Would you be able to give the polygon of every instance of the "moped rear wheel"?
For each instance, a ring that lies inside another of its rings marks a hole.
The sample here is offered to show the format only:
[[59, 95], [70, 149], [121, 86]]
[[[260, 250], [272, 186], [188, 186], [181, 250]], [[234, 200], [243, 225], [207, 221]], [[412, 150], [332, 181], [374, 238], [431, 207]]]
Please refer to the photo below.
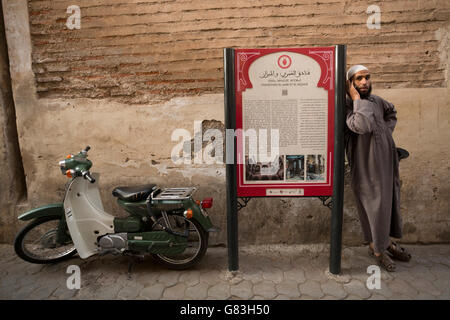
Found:
[[15, 251], [18, 256], [24, 260], [32, 263], [41, 264], [46, 264], [58, 262], [66, 259], [72, 256], [76, 253], [76, 249], [67, 230], [66, 238], [68, 240], [63, 243], [57, 243], [57, 234], [58, 228], [61, 218], [56, 216], [52, 216], [39, 218], [34, 220], [22, 229], [15, 238], [14, 245]]
[[[156, 261], [162, 265], [170, 269], [181, 270], [189, 268], [199, 263], [206, 252], [208, 245], [209, 234], [204, 229], [199, 222], [194, 219], [186, 219], [185, 217], [177, 215], [168, 215], [169, 221], [173, 230], [179, 233], [184, 233], [187, 229], [189, 232], [187, 247], [181, 254], [170, 255], [160, 254], [152, 254]], [[153, 230], [158, 230], [162, 228], [156, 222]], [[159, 223], [164, 224], [162, 216], [158, 221]]]

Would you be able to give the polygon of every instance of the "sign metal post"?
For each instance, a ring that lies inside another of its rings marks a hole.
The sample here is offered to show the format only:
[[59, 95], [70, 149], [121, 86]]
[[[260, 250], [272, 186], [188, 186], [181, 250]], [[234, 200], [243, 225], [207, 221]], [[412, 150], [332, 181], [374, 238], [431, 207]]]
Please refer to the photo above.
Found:
[[345, 85], [346, 49], [346, 45], [338, 45], [336, 48], [336, 70], [335, 85], [336, 89], [335, 94], [335, 138], [334, 167], [333, 202], [331, 220], [330, 258], [330, 262], [329, 269], [332, 274], [339, 274], [341, 270], [342, 232], [343, 217], [344, 181], [344, 132], [346, 101]]
[[[235, 112], [236, 108], [235, 95], [235, 65], [234, 50], [227, 47], [224, 51], [225, 105], [225, 117], [226, 139], [226, 180], [227, 208], [227, 241], [228, 253], [229, 271], [237, 271], [239, 267], [238, 254], [238, 228], [236, 174], [236, 139], [234, 133], [236, 128], [236, 116]], [[229, 131], [233, 133], [232, 135], [228, 135]], [[231, 159], [232, 163], [229, 163]], [[230, 160], [230, 155], [232, 156]]]

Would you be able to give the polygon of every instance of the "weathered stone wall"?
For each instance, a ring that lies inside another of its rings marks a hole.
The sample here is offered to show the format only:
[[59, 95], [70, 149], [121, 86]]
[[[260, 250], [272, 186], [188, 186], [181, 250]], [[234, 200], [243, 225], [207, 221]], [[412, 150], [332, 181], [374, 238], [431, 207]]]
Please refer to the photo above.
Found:
[[[212, 236], [212, 243], [226, 243], [225, 168], [219, 165], [175, 165], [170, 158], [171, 149], [179, 142], [171, 141], [172, 132], [178, 128], [188, 129], [193, 136], [194, 121], [208, 120], [207, 125], [219, 126], [224, 122], [222, 47], [276, 47], [348, 44], [348, 64], [364, 63], [373, 70], [374, 92], [394, 103], [398, 111], [398, 125], [394, 135], [398, 145], [410, 151], [411, 157], [401, 162], [402, 206], [406, 242], [435, 242], [450, 241], [449, 192], [449, 95], [448, 82], [449, 20], [448, 1], [306, 1], [299, 4], [294, 1], [161, 1], [128, 0], [71, 1], [3, 0], [19, 141], [26, 179], [28, 207], [61, 200], [67, 178], [61, 175], [57, 164], [66, 154], [78, 152], [88, 144], [92, 147], [90, 157], [94, 164], [92, 171], [101, 173], [101, 194], [107, 211], [122, 215], [111, 194], [113, 186], [153, 182], [165, 186], [199, 186], [198, 198], [213, 196], [215, 202], [211, 212], [212, 221], [224, 230]], [[239, 214], [239, 235], [241, 244], [329, 242], [330, 211], [317, 199], [254, 199]], [[362, 236], [351, 191], [346, 187], [344, 217], [344, 244], [361, 243]], [[68, 6], [74, 4], [81, 7], [81, 30], [68, 30], [65, 26]], [[371, 3], [381, 6], [381, 29], [368, 30], [366, 9]]]
[[[29, 0], [30, 28], [33, 47], [33, 64], [39, 97], [96, 98], [113, 98], [122, 102], [143, 103], [154, 103], [174, 97], [223, 92], [223, 72], [222, 49], [226, 47], [279, 47], [324, 46], [342, 43], [348, 44], [348, 62], [366, 64], [373, 73], [377, 88], [445, 87], [445, 68], [440, 57], [440, 37], [436, 33], [450, 20], [450, 6], [447, 0], [406, 0], [374, 1], [309, 0], [305, 1], [290, 0], [226, 1], [182, 0], [173, 1], [161, 0], [125, 0], [73, 1]], [[81, 10], [81, 29], [69, 30], [66, 26], [68, 6], [78, 4]], [[381, 10], [381, 28], [370, 30], [366, 27], [368, 5], [377, 4]]]
[[16, 230], [17, 222], [15, 218], [16, 214], [16, 205], [26, 198], [26, 187], [24, 174], [17, 136], [17, 132], [15, 112], [9, 67], [9, 63], [3, 18], [2, 4], [0, 2], [0, 130], [0, 213], [0, 242], [3, 242], [13, 237]]

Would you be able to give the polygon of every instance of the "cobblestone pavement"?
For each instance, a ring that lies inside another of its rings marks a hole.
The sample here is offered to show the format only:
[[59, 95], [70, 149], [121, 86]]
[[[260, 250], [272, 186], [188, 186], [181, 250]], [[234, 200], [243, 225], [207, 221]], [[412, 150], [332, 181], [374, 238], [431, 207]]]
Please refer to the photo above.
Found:
[[[381, 289], [368, 289], [368, 279], [372, 274], [366, 272], [368, 267], [375, 262], [368, 256], [366, 247], [343, 247], [342, 272], [338, 277], [328, 273], [329, 254], [327, 245], [289, 245], [251, 246], [240, 248], [239, 271], [234, 273], [228, 272], [227, 249], [222, 247], [210, 247], [201, 264], [193, 269], [182, 271], [165, 270], [150, 258], [146, 258], [133, 266], [130, 280], [128, 276], [128, 258], [121, 256], [92, 257], [86, 260], [82, 260], [76, 256], [67, 261], [52, 265], [38, 265], [25, 262], [16, 256], [11, 245], [0, 245], [0, 299], [181, 299], [344, 299], [450, 299], [450, 245], [413, 245], [407, 246], [414, 258], [408, 263], [397, 262], [397, 272], [391, 273], [381, 270]], [[72, 274], [66, 272], [70, 265], [80, 266], [81, 276], [81, 289], [68, 289], [67, 280]]]

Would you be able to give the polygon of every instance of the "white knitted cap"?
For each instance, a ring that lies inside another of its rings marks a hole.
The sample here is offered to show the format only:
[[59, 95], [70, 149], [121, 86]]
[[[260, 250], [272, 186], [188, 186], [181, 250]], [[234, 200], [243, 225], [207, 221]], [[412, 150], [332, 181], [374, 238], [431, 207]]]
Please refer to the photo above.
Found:
[[360, 71], [365, 70], [369, 71], [368, 70], [365, 66], [361, 65], [354, 65], [348, 69], [346, 79], [348, 80], [355, 74]]

